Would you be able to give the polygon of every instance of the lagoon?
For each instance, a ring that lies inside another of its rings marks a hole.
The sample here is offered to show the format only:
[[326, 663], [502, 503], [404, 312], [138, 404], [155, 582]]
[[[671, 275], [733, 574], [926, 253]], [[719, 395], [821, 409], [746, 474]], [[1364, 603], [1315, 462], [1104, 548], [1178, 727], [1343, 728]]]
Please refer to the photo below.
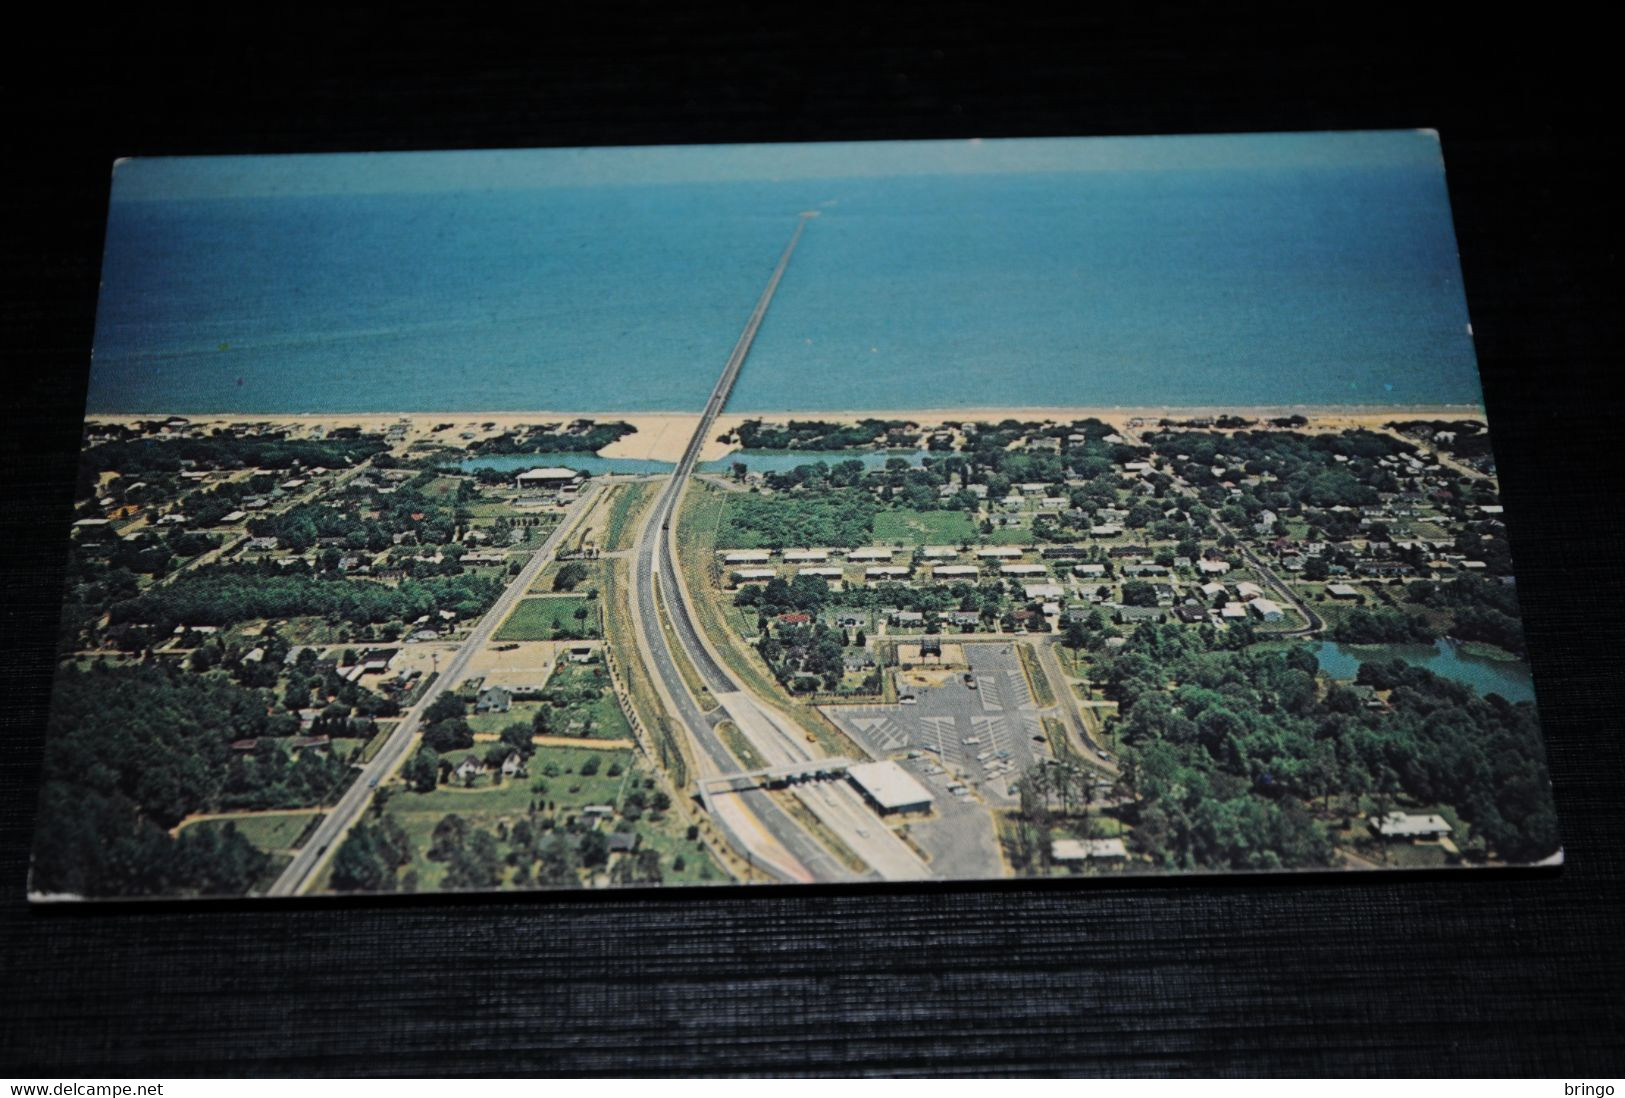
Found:
[[674, 467], [672, 463], [639, 458], [601, 457], [591, 451], [516, 454], [500, 454], [471, 457], [457, 463], [457, 467], [465, 472], [483, 468], [504, 471], [517, 471], [544, 466], [552, 466], [576, 469], [593, 476], [614, 474], [631, 475], [663, 474], [671, 472]]
[[1532, 678], [1527, 664], [1519, 660], [1496, 660], [1470, 654], [1457, 642], [1442, 638], [1430, 645], [1350, 645], [1323, 640], [1314, 650], [1320, 669], [1333, 679], [1353, 680], [1362, 663], [1401, 660], [1411, 665], [1423, 667], [1442, 677], [1471, 686], [1481, 695], [1496, 693], [1512, 702], [1535, 701]]

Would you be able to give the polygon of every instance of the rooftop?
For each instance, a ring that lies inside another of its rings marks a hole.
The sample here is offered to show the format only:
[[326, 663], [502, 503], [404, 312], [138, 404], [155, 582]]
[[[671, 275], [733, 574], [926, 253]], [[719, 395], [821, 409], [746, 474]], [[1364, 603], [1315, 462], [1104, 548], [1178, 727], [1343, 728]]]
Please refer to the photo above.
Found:
[[898, 764], [889, 760], [855, 765], [849, 768], [848, 775], [866, 794], [884, 809], [893, 810], [930, 803], [933, 799], [931, 793]]

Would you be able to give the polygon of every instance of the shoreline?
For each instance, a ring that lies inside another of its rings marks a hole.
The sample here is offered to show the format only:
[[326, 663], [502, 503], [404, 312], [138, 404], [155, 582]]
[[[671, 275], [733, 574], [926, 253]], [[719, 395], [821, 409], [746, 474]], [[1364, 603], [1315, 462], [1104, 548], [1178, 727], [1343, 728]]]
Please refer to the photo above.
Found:
[[[773, 422], [791, 419], [846, 423], [869, 419], [904, 420], [928, 429], [948, 422], [1061, 421], [1095, 418], [1120, 429], [1133, 419], [1194, 418], [1228, 415], [1259, 420], [1297, 415], [1309, 418], [1308, 429], [1343, 429], [1382, 426], [1384, 421], [1400, 418], [1488, 420], [1480, 404], [1298, 405], [1262, 405], [977, 407], [937, 409], [728, 412], [719, 415], [700, 455], [705, 462], [725, 458], [740, 448], [717, 440], [751, 419]], [[677, 462], [691, 435], [699, 412], [567, 412], [544, 410], [495, 412], [241, 413], [232, 412], [86, 413], [84, 423], [129, 424], [182, 416], [200, 427], [258, 424], [269, 426], [382, 429], [406, 422], [411, 442], [432, 439], [456, 447], [526, 424], [580, 420], [627, 423], [636, 430], [596, 452], [601, 457]], [[473, 440], [458, 436], [473, 430]], [[433, 431], [445, 423], [447, 431]]]

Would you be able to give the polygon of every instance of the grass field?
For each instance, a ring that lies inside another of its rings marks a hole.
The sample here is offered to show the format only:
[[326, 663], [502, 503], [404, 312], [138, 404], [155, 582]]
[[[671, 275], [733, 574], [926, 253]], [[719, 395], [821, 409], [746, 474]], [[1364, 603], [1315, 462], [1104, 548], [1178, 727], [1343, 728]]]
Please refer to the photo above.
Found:
[[515, 723], [530, 724], [536, 711], [541, 707], [542, 703], [535, 701], [514, 701], [507, 712], [474, 713], [471, 708], [465, 719], [475, 734], [500, 734], [502, 730]]
[[1047, 677], [1044, 672], [1036, 654], [1028, 643], [1020, 643], [1016, 645], [1022, 667], [1037, 705], [1044, 708], [1054, 706], [1056, 701]]
[[[601, 636], [597, 601], [579, 597], [557, 597], [553, 598], [529, 598], [521, 601], [512, 614], [504, 623], [495, 636], [497, 641], [532, 641], [556, 639], [587, 639]], [[577, 609], [585, 609], [589, 612], [583, 620], [575, 616]]]
[[631, 727], [614, 693], [608, 671], [599, 663], [580, 665], [560, 662], [546, 685], [550, 689], [570, 690], [583, 687], [596, 688], [597, 694], [593, 701], [573, 704], [553, 711], [554, 729], [557, 734], [613, 739], [632, 739]]
[[[412, 842], [415, 857], [408, 868], [416, 872], [420, 891], [437, 890], [445, 875], [445, 866], [426, 857], [435, 827], [444, 816], [455, 813], [478, 829], [495, 832], [500, 824], [511, 825], [522, 817], [553, 820], [560, 827], [590, 804], [622, 806], [629, 791], [637, 788], [647, 796], [654, 788], [650, 777], [639, 769], [632, 752], [540, 747], [529, 762], [530, 777], [489, 785], [483, 780], [472, 789], [445, 785], [430, 793], [400, 792], [390, 799], [387, 811], [403, 826]], [[726, 881], [728, 875], [715, 863], [701, 841], [687, 839], [687, 825], [677, 813], [670, 812], [657, 819], [647, 812], [635, 820], [621, 819], [610, 829], [640, 834], [644, 846], [660, 850], [663, 880], [670, 882]], [[598, 772], [583, 776], [580, 771], [589, 758], [598, 760]], [[505, 870], [505, 888], [513, 871]], [[506, 843], [499, 839], [499, 848], [506, 852]], [[680, 856], [684, 867], [676, 868]]]
[[253, 845], [262, 851], [275, 852], [290, 850], [293, 844], [303, 833], [318, 813], [311, 810], [304, 810], [201, 820], [188, 825], [182, 830], [220, 830], [229, 824], [234, 824], [238, 832]]
[[[588, 804], [616, 803], [625, 774], [608, 775], [612, 762], [619, 762], [623, 770], [631, 764], [631, 751], [606, 752], [565, 748], [539, 748], [528, 763], [531, 778], [513, 780], [497, 785], [482, 783], [469, 790], [458, 786], [442, 786], [431, 793], [397, 792], [389, 801], [387, 812], [398, 821], [411, 839], [414, 855], [408, 869], [417, 871], [419, 891], [437, 890], [445, 873], [445, 866], [426, 857], [435, 827], [446, 814], [457, 814], [478, 829], [493, 830], [499, 822], [511, 823], [528, 814], [534, 803], [562, 822]], [[590, 756], [599, 760], [598, 773], [584, 778], [577, 772]], [[557, 770], [557, 777], [547, 777], [548, 767]]]
[[589, 701], [576, 701], [564, 706], [556, 706], [547, 701], [526, 699], [513, 702], [506, 712], [470, 713], [466, 719], [476, 734], [495, 735], [515, 723], [532, 726], [536, 713], [545, 708], [550, 718], [550, 735], [613, 740], [632, 739], [632, 730], [612, 690], [608, 676], [601, 666], [578, 667], [561, 663], [547, 684], [549, 688], [565, 689], [585, 685], [598, 687], [598, 694]]
[[632, 548], [638, 520], [661, 486], [660, 482], [644, 481], [618, 486], [609, 506], [604, 525], [603, 548], [606, 552]]
[[1055, 650], [1059, 663], [1064, 672], [1070, 675], [1081, 677], [1087, 675], [1091, 667], [1091, 662], [1086, 650], [1074, 650], [1067, 647], [1063, 644], [1057, 644]]
[[555, 560], [544, 567], [530, 589], [531, 593], [565, 593], [555, 591], [554, 582], [561, 568], [571, 564], [579, 565], [586, 569], [586, 576], [569, 590], [574, 593], [584, 594], [594, 588], [603, 589], [606, 563], [602, 560], [559, 561]]
[[976, 527], [970, 515], [960, 511], [922, 511], [906, 509], [883, 510], [874, 517], [874, 539], [877, 543], [889, 545], [900, 543], [911, 546], [922, 545], [958, 545], [976, 542]]
[[422, 491], [429, 498], [441, 501], [445, 501], [454, 496], [462, 482], [461, 478], [445, 476], [437, 476], [429, 481], [423, 486]]
[[762, 758], [748, 739], [732, 721], [724, 721], [717, 725], [717, 735], [739, 761], [742, 767], [748, 771], [767, 766], [766, 760]]
[[693, 603], [698, 625], [710, 638], [730, 670], [757, 696], [774, 699], [782, 711], [816, 739], [831, 756], [862, 757], [862, 751], [812, 706], [789, 699], [758, 654], [738, 640], [738, 632], [728, 617], [730, 611], [736, 612], [730, 597], [713, 586], [710, 574], [726, 500], [724, 490], [696, 482], [685, 497], [675, 530], [680, 549], [679, 559]]

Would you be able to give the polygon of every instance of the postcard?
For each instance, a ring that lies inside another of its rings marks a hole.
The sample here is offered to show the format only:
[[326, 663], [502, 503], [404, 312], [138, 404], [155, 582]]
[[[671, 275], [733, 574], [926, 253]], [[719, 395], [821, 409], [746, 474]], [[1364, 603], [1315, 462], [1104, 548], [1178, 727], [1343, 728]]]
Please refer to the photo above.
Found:
[[36, 901], [1366, 870], [1559, 864], [1561, 849], [1436, 133], [1393, 132], [139, 159], [116, 164], [31, 880]]

